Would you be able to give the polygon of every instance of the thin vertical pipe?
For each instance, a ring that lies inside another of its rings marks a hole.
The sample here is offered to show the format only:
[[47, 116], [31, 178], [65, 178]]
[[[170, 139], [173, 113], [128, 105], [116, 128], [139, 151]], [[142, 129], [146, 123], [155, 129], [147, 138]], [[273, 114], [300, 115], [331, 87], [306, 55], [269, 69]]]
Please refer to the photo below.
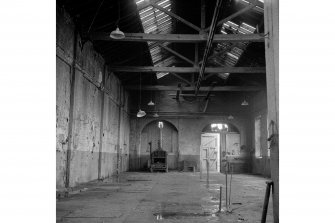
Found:
[[231, 204], [231, 186], [232, 188], [231, 184], [232, 186], [232, 181], [233, 169], [233, 165], [231, 165], [231, 176], [230, 180], [229, 195], [229, 207]]
[[206, 164], [207, 176], [206, 180], [207, 186], [208, 189], [209, 185], [209, 160], [208, 155], [209, 151], [207, 149], [207, 155]]
[[229, 164], [227, 161], [226, 165], [225, 176], [226, 190], [226, 210], [228, 210], [228, 195], [227, 197], [228, 193], [228, 184], [227, 186], [228, 182], [227, 184], [228, 179], [227, 174], [229, 168]]
[[222, 186], [220, 186], [220, 197], [219, 204], [219, 208], [218, 212], [221, 212], [222, 206]]

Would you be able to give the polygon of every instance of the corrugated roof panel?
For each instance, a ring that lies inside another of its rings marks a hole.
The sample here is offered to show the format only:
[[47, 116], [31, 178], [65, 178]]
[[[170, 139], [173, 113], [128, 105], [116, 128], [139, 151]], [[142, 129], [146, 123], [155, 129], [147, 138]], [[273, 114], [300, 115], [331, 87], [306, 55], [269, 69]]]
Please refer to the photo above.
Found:
[[[163, 34], [172, 33], [172, 17], [163, 12], [151, 6], [149, 6], [139, 11], [139, 13], [143, 27], [145, 33]], [[157, 66], [161, 64], [168, 65], [175, 63], [175, 57], [173, 56], [164, 59], [164, 55], [160, 47], [154, 44], [156, 42], [148, 42], [149, 49], [154, 66]], [[158, 5], [171, 12], [171, 4], [172, 4], [170, 0], [162, 0], [156, 3]], [[169, 73], [156, 73], [158, 79], [164, 76]], [[139, 5], [145, 2], [144, 0], [135, 0], [136, 4]], [[169, 43], [163, 43], [166, 47]]]
[[[239, 59], [242, 55], [244, 51], [244, 50], [249, 43], [247, 42], [238, 43], [238, 46], [235, 44], [223, 42], [222, 43], [218, 43], [215, 49], [217, 53], [212, 55], [211, 57], [211, 61], [215, 64], [221, 66], [235, 66]], [[235, 33], [237, 32], [243, 34], [251, 34], [255, 32], [256, 28], [244, 22], [243, 22], [239, 25], [231, 21], [227, 21], [227, 22], [223, 24], [220, 32], [224, 34], [231, 33], [231, 32]], [[226, 76], [230, 74], [226, 73], [225, 73]]]
[[[253, 8], [253, 10], [259, 13], [264, 13], [264, 9], [258, 6], [257, 6]], [[250, 3], [250, 2], [246, 0], [241, 0], [243, 1], [238, 1], [245, 5], [249, 5]], [[258, 1], [264, 5], [264, 0], [258, 0]]]
[[156, 74], [157, 78], [158, 79], [159, 79], [169, 74], [170, 73], [167, 72], [163, 73], [158, 73]]
[[160, 6], [165, 3], [170, 4], [170, 0], [165, 0], [160, 2], [156, 5], [160, 5]]

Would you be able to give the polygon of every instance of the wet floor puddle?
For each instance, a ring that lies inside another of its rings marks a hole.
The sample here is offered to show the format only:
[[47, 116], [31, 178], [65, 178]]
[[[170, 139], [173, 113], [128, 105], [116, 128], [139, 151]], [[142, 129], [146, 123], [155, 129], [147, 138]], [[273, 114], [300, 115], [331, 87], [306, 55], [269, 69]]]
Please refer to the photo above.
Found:
[[178, 212], [162, 212], [160, 213], [155, 213], [154, 216], [155, 216], [157, 220], [171, 219], [175, 219], [189, 217], [215, 217], [219, 214], [215, 213], [205, 212], [200, 213], [196, 213]]

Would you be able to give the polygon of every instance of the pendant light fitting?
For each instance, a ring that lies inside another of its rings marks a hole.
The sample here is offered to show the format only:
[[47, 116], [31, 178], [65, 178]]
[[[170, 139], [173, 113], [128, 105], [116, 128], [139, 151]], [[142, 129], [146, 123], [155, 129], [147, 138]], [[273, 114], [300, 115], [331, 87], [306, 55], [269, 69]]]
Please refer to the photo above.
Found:
[[115, 30], [110, 33], [110, 37], [113, 39], [121, 39], [125, 38], [125, 34], [119, 29], [118, 25], [120, 18], [120, 3], [118, 0], [118, 19], [116, 23], [117, 28], [115, 29], [117, 30]]

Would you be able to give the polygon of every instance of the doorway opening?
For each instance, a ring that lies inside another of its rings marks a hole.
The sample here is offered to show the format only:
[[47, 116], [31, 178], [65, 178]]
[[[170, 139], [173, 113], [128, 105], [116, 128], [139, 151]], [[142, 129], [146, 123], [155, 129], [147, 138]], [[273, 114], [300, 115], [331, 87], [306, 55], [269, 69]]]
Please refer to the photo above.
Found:
[[241, 141], [240, 133], [237, 127], [232, 124], [228, 123], [212, 123], [207, 125], [203, 128], [201, 136], [200, 159], [200, 166], [202, 171], [206, 171], [207, 166], [206, 162], [208, 158], [209, 172], [224, 172], [224, 163], [226, 162], [227, 158], [234, 159], [234, 157], [239, 157], [241, 153], [240, 145]]
[[204, 172], [207, 171], [207, 167], [209, 170], [209, 172], [219, 172], [220, 170], [220, 134], [218, 133], [202, 133], [201, 136], [201, 148], [200, 155], [201, 163], [200, 161], [201, 166], [201, 170]]

